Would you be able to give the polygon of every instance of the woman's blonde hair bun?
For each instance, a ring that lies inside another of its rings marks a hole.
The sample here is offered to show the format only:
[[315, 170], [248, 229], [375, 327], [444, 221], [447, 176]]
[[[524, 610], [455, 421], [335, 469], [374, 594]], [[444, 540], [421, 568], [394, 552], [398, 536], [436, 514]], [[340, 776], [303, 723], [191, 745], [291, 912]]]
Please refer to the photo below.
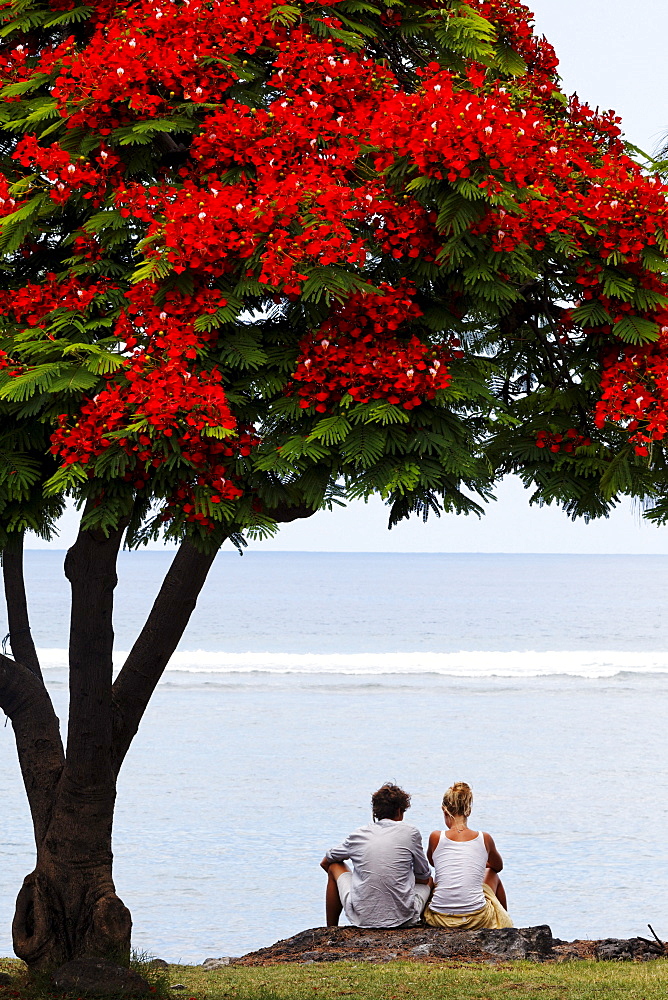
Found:
[[464, 782], [456, 782], [443, 794], [442, 806], [450, 815], [468, 817], [471, 812], [473, 797], [470, 786]]

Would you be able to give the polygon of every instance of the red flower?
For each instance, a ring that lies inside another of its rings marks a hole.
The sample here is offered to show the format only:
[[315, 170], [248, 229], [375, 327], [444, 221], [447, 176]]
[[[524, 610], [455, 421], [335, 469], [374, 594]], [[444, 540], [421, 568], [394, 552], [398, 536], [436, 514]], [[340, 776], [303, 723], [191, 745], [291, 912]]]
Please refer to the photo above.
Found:
[[435, 397], [437, 391], [446, 388], [450, 381], [447, 364], [452, 356], [452, 345], [429, 346], [414, 335], [402, 340], [394, 333], [420, 318], [422, 313], [411, 297], [412, 291], [406, 288], [394, 289], [382, 284], [383, 295], [359, 294], [351, 297], [313, 336], [302, 341], [295, 371], [285, 392], [300, 396], [300, 406], [305, 409], [312, 407], [319, 413], [325, 413], [347, 393], [356, 403], [382, 399], [409, 410]]

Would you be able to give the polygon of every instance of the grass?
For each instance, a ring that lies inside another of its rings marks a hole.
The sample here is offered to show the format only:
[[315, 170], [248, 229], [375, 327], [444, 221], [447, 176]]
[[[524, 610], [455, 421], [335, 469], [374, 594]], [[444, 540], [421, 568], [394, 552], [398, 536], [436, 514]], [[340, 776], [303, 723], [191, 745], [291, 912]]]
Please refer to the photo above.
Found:
[[[175, 998], [202, 1000], [339, 1000], [342, 996], [358, 1000], [474, 1000], [665, 1000], [668, 990], [668, 959], [644, 963], [618, 963], [583, 961], [548, 964], [517, 962], [494, 965], [459, 965], [455, 963], [423, 963], [393, 962], [381, 965], [347, 962], [306, 965], [291, 964], [260, 968], [232, 967], [210, 972], [191, 966], [169, 966], [171, 985], [182, 984], [186, 989], [168, 991]], [[11, 960], [0, 960], [0, 969], [18, 976], [23, 976], [21, 963]], [[0, 988], [0, 1000], [16, 1000], [16, 987]]]

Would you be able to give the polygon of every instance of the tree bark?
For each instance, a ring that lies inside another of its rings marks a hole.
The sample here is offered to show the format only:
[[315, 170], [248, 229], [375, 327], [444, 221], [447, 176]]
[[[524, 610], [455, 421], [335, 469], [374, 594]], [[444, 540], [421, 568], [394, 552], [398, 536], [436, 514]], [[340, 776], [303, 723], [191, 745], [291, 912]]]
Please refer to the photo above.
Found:
[[116, 561], [124, 527], [105, 538], [101, 532], [81, 531], [64, 564], [72, 591], [70, 642], [70, 704], [66, 758], [59, 777], [46, 829], [37, 831], [37, 868], [25, 879], [18, 897], [13, 929], [14, 951], [33, 969], [51, 969], [81, 955], [106, 957], [125, 962], [129, 961], [131, 920], [129, 912], [118, 897], [113, 883], [111, 837], [116, 791], [116, 773], [112, 758], [112, 706], [113, 594], [116, 583]]
[[202, 553], [187, 539], [181, 543], [154, 603], [148, 618], [113, 686], [114, 714], [114, 765], [117, 773], [129, 748], [153, 692], [180, 640], [187, 625], [217, 552]]
[[40, 678], [24, 666], [4, 656], [0, 656], [0, 707], [11, 720], [15, 736], [20, 767], [29, 802], [37, 844], [43, 839], [50, 824], [55, 793], [64, 765], [64, 756], [58, 721], [49, 695]]
[[2, 554], [3, 578], [8, 617], [10, 643], [13, 657], [38, 676], [41, 677], [41, 670], [30, 627], [24, 578], [23, 561], [23, 550], [24, 534], [22, 532], [11, 536]]
[[265, 511], [269, 516], [278, 523], [288, 523], [298, 519], [304, 519], [312, 516], [317, 510], [304, 504], [290, 506], [286, 503], [282, 503], [277, 506]]
[[83, 827], [81, 861], [59, 861], [42, 849], [35, 870], [26, 877], [18, 895], [12, 928], [13, 944], [16, 955], [25, 961], [31, 971], [53, 971], [72, 959], [80, 957], [102, 957], [127, 966], [130, 957], [131, 915], [116, 893], [111, 872], [111, 859], [97, 862], [93, 858], [89, 840]]

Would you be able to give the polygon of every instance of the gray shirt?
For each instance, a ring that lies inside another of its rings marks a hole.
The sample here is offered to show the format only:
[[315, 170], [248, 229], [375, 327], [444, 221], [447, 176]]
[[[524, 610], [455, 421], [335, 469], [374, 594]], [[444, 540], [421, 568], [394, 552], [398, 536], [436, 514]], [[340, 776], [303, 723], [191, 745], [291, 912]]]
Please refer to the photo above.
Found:
[[405, 822], [383, 819], [354, 830], [340, 845], [329, 850], [325, 857], [331, 861], [351, 860], [353, 865], [351, 896], [348, 905], [350, 921], [360, 927], [396, 927], [415, 917], [415, 877], [426, 881], [431, 873], [423, 849], [421, 835], [417, 828]]

